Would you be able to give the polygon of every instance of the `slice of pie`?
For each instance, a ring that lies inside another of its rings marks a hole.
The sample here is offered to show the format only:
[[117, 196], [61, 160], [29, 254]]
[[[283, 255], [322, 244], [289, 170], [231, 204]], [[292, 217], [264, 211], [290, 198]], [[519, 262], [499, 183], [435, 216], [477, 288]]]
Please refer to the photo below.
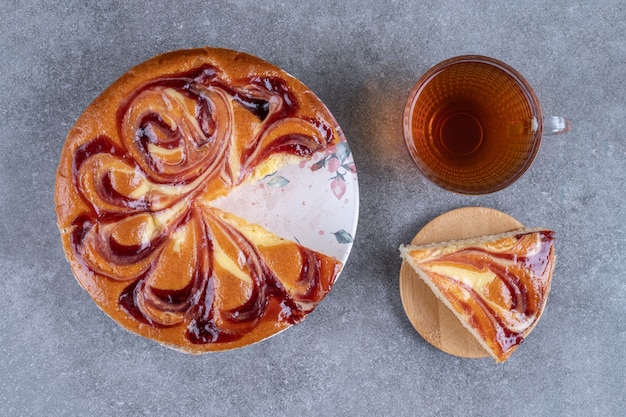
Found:
[[543, 313], [550, 289], [555, 260], [554, 249], [554, 232], [546, 229], [522, 229], [501, 234], [455, 241], [416, 246], [410, 245], [400, 247], [401, 255], [442, 302], [447, 306], [493, 358], [499, 362], [505, 361], [530, 333]]
[[211, 204], [244, 183], [255, 181], [287, 164], [299, 163], [345, 139], [324, 104], [303, 84], [275, 66], [250, 55], [223, 49], [204, 48], [162, 54], [128, 71], [90, 104], [70, 131], [64, 145], [57, 174], [55, 196], [58, 223], [66, 256], [79, 283], [105, 312], [126, 329], [169, 346], [192, 353], [234, 348], [257, 342], [303, 320], [329, 292], [343, 265], [339, 260], [307, 248], [215, 207]]

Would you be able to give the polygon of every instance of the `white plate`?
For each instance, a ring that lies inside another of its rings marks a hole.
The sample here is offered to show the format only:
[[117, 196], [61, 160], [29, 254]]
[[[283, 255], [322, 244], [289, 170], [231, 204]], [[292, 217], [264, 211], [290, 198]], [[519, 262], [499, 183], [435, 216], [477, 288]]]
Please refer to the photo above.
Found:
[[257, 224], [286, 239], [296, 241], [306, 247], [336, 258], [345, 265], [352, 248], [358, 222], [359, 196], [357, 173], [352, 154], [345, 138], [341, 133], [342, 141], [323, 152], [316, 153], [310, 161], [296, 165], [288, 165], [256, 182], [244, 184], [231, 191], [228, 195], [215, 200], [212, 205]]

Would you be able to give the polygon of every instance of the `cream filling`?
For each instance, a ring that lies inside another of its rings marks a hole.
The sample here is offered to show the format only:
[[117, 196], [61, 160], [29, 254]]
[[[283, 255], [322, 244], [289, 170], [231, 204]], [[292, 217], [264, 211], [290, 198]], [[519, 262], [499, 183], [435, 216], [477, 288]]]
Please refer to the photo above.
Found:
[[153, 191], [163, 195], [172, 196], [187, 194], [196, 189], [201, 182], [205, 179], [206, 175], [205, 173], [193, 181], [185, 185], [178, 184], [176, 185], [157, 184], [148, 180], [143, 176], [140, 177], [136, 187], [128, 196], [133, 199], [139, 199], [149, 194]]
[[258, 247], [266, 247], [282, 244], [286, 241], [284, 239], [268, 231], [259, 225], [257, 224], [249, 223], [232, 215], [225, 213], [221, 213], [221, 217], [223, 220], [236, 227], [238, 231], [242, 233], [246, 239], [247, 239], [254, 245]]
[[[534, 322], [534, 316], [527, 316], [517, 311], [512, 311], [486, 298], [481, 290], [498, 278], [496, 274], [489, 270], [483, 271], [479, 271], [466, 268], [440, 264], [422, 265], [420, 267], [425, 270], [454, 279], [466, 285], [474, 290], [480, 296], [483, 301], [495, 311], [499, 312], [500, 317], [505, 320], [507, 327], [512, 331], [522, 333]], [[470, 296], [468, 292], [463, 291], [466, 301]]]
[[176, 253], [180, 253], [181, 249], [181, 247], [187, 239], [188, 233], [187, 228], [183, 227], [181, 227], [173, 234], [172, 234], [171, 238], [173, 241], [173, 249]]
[[436, 264], [432, 265], [422, 266], [422, 268], [440, 275], [446, 276], [459, 281], [478, 291], [490, 284], [493, 280], [497, 278], [496, 274], [489, 270], [483, 271], [472, 270], [467, 268], [453, 266], [449, 265]]
[[[190, 114], [185, 103], [185, 98], [182, 94], [171, 88], [167, 88], [164, 93], [163, 97], [165, 102], [167, 103], [170, 110], [173, 110], [171, 103], [167, 98], [171, 98], [175, 102], [177, 103], [187, 116], [185, 120], [190, 123], [193, 128], [199, 136], [204, 137], [204, 134], [195, 116]], [[173, 131], [176, 125], [173, 120], [169, 119], [167, 120], [171, 120], [171, 125]]]
[[252, 278], [238, 266], [236, 262], [234, 261], [228, 256], [226, 254], [221, 247], [214, 242], [214, 252], [213, 254], [215, 262], [235, 277], [249, 284], [252, 284]]

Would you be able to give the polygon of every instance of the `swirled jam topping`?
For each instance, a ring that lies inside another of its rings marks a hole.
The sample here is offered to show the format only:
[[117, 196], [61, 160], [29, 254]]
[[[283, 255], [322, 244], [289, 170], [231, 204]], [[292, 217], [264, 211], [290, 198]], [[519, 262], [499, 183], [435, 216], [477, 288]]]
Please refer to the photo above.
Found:
[[550, 287], [554, 261], [554, 232], [547, 230], [539, 230], [530, 232], [510, 233], [494, 240], [487, 241], [473, 240], [456, 242], [449, 245], [429, 245], [422, 247], [404, 247], [403, 255], [419, 275], [464, 323], [496, 360], [505, 361], [532, 329], [537, 322], [545, 306]]
[[[211, 202], [246, 181], [254, 180], [279, 164], [305, 158], [340, 140], [326, 108], [303, 86], [273, 67], [266, 68], [253, 58], [250, 67], [264, 69], [236, 77], [227, 70], [230, 63], [252, 58], [219, 50], [215, 62], [206, 61], [191, 69], [143, 78], [139, 69], [120, 79], [89, 107], [69, 134], [59, 168], [56, 191], [57, 211], [66, 253], [79, 282], [108, 314], [128, 329], [171, 346], [194, 353], [231, 348], [258, 341], [302, 320], [328, 293], [342, 266], [339, 261], [274, 235], [256, 225], [212, 207]], [[165, 64], [178, 58], [164, 57], [156, 64]], [[209, 50], [200, 50], [195, 54], [206, 58]]]

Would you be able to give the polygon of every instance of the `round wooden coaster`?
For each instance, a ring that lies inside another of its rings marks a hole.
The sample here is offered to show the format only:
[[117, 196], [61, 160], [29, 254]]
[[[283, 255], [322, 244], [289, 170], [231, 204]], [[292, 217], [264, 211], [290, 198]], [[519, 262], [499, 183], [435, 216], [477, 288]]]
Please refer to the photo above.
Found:
[[[439, 301], [427, 285], [420, 279], [407, 262], [403, 261], [400, 271], [400, 293], [404, 309], [412, 325], [424, 339], [434, 346], [445, 352], [456, 356], [468, 358], [479, 358], [488, 356], [488, 354], [470, 333], [463, 326], [456, 317], [443, 303]], [[524, 227], [521, 223], [509, 215], [493, 209], [482, 207], [466, 207], [447, 212], [437, 217], [422, 228], [410, 243], [417, 245], [474, 237], [505, 232], [519, 228]]]

